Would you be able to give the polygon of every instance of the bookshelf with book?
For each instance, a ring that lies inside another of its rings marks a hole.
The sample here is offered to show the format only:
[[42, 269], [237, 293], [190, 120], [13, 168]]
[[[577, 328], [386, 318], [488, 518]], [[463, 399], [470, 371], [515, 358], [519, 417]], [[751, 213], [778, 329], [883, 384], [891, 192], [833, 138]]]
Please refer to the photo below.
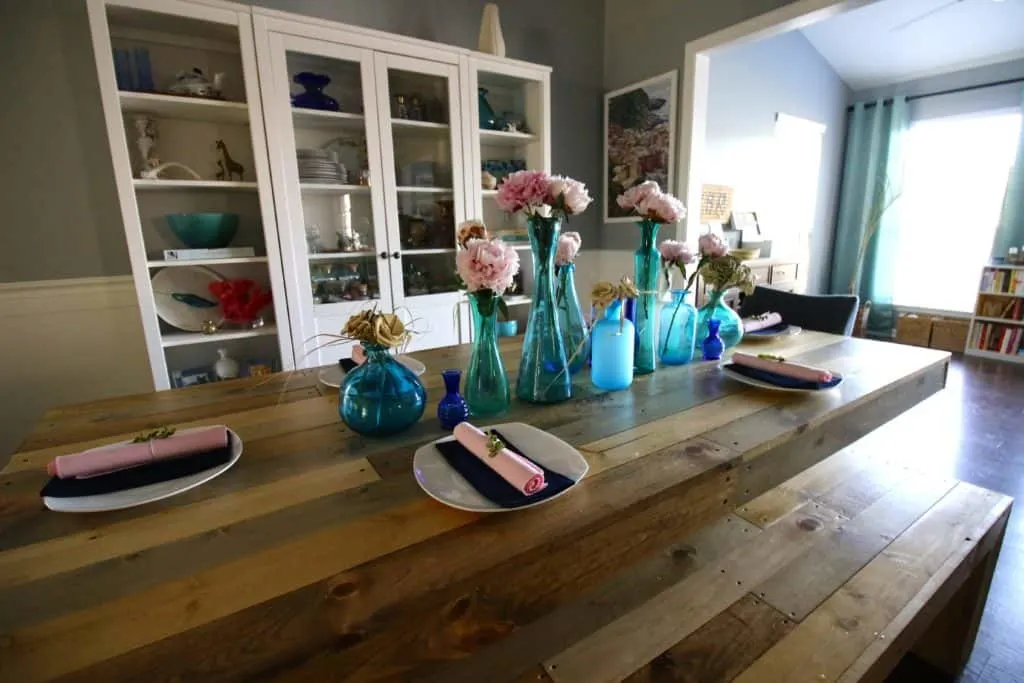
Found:
[[1013, 362], [1024, 363], [1024, 294], [1024, 267], [1007, 264], [994, 264], [985, 267], [982, 271], [978, 293], [965, 348], [965, 354]]

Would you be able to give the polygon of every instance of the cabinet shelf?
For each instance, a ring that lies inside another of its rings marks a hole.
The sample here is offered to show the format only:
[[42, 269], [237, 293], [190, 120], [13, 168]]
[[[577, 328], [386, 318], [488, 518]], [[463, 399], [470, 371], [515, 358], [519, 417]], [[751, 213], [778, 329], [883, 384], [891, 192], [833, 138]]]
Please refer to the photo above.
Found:
[[479, 130], [480, 141], [482, 145], [515, 147], [532, 143], [539, 139], [536, 135], [525, 133], [483, 129]]
[[453, 188], [431, 187], [407, 186], [397, 186], [396, 191], [400, 193], [440, 194], [453, 194]]
[[314, 183], [300, 182], [300, 189], [304, 192], [315, 194], [368, 194], [370, 191], [370, 187], [366, 185], [336, 184], [330, 183]]
[[377, 256], [376, 252], [370, 251], [360, 251], [358, 252], [334, 252], [311, 254], [308, 255], [308, 260], [312, 262], [317, 262], [341, 260], [348, 259], [371, 258]]
[[965, 355], [994, 359], [1016, 363], [1024, 363], [1024, 355], [1004, 353], [993, 351], [988, 351], [969, 348], [965, 350]]
[[293, 124], [298, 128], [318, 128], [353, 130], [365, 130], [365, 116], [360, 114], [300, 108], [292, 107]]
[[532, 297], [525, 295], [514, 295], [505, 297], [505, 303], [509, 306], [524, 305], [532, 303]]
[[484, 198], [496, 198], [498, 193], [498, 189], [481, 189], [481, 193]]
[[251, 257], [244, 257], [200, 259], [154, 260], [147, 261], [147, 267], [152, 268], [175, 267], [202, 266], [242, 264], [267, 263], [269, 259], [265, 256], [253, 256]]
[[456, 248], [428, 248], [426, 249], [404, 249], [400, 252], [404, 255], [426, 255], [435, 254], [456, 253]]
[[247, 103], [153, 93], [119, 91], [119, 97], [122, 112], [133, 114], [147, 114], [155, 117], [234, 124], [239, 125], [249, 124], [249, 112]]
[[980, 291], [979, 294], [981, 296], [996, 296], [1001, 297], [1020, 298], [1024, 298], [1024, 294], [1007, 293], [1001, 292], [984, 291]]
[[1020, 320], [1014, 320], [995, 317], [975, 316], [974, 321], [990, 322], [1009, 325], [1024, 326], [1024, 321]]
[[424, 132], [429, 131], [437, 133], [446, 132], [449, 130], [449, 125], [444, 123], [395, 118], [391, 118], [391, 122], [393, 129], [399, 130], [416, 131]]
[[206, 334], [199, 332], [181, 332], [162, 335], [161, 342], [164, 347], [172, 347], [219, 342], [241, 339], [277, 335], [277, 327], [273, 325], [267, 325], [262, 328], [225, 331], [220, 331], [213, 334]]
[[178, 180], [144, 179], [135, 178], [132, 182], [136, 190], [156, 191], [181, 190], [230, 191], [255, 191], [259, 188], [256, 182], [202, 180]]

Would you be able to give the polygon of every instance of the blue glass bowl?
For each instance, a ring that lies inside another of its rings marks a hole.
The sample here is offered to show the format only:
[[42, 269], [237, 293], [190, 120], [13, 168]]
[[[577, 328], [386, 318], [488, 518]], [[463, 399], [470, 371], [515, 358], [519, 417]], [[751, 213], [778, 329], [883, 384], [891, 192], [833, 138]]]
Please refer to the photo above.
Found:
[[168, 225], [177, 238], [188, 248], [205, 249], [223, 248], [229, 245], [237, 232], [240, 215], [232, 213], [182, 213], [165, 216]]

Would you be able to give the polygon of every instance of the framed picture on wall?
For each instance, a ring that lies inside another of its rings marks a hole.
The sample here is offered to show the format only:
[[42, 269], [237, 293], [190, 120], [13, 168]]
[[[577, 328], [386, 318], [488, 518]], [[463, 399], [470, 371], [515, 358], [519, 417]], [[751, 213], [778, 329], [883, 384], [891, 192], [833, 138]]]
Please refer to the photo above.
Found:
[[606, 94], [604, 114], [604, 221], [609, 222], [624, 222], [637, 220], [634, 215], [618, 206], [615, 199], [628, 188], [649, 180], [656, 181], [663, 191], [674, 192], [675, 134], [676, 122], [677, 72], [672, 71]]

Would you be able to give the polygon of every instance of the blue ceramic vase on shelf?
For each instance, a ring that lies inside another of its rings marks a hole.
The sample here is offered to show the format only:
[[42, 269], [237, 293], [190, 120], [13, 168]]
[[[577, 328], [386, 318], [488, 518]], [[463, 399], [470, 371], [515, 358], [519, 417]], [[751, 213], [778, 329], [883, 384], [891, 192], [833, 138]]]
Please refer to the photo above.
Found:
[[330, 76], [309, 72], [300, 72], [293, 77], [293, 81], [305, 88], [304, 92], [292, 96], [292, 107], [331, 111], [339, 111], [340, 107], [338, 101], [322, 92], [331, 81]]
[[690, 291], [685, 289], [672, 289], [670, 300], [662, 305], [660, 316], [660, 326], [658, 344], [659, 361], [665, 365], [681, 365], [691, 362], [694, 356], [697, 326], [697, 311], [690, 301]]
[[570, 373], [575, 374], [585, 366], [587, 360], [589, 340], [587, 336], [587, 331], [574, 281], [575, 266], [572, 262], [558, 267], [556, 291], [556, 307], [560, 326], [565, 344]]
[[720, 321], [716, 319], [710, 319], [707, 324], [708, 332], [702, 343], [703, 360], [708, 361], [719, 360], [724, 352], [725, 347], [722, 340], [719, 335], [720, 325]]
[[607, 308], [599, 321], [594, 324], [591, 335], [591, 347], [592, 359], [591, 378], [594, 385], [601, 389], [612, 391], [624, 389], [630, 386], [633, 380], [634, 368], [635, 335], [633, 323], [623, 317], [622, 300], [616, 299]]
[[486, 88], [478, 87], [478, 103], [479, 125], [480, 129], [493, 130], [499, 128], [496, 114], [487, 99], [488, 91]]
[[419, 379], [415, 374], [395, 359], [384, 346], [363, 343], [367, 358], [365, 362], [347, 374], [340, 390], [339, 413], [345, 424], [358, 433], [369, 436], [385, 436], [403, 431], [418, 421], [424, 412], [426, 401], [426, 391]]
[[712, 319], [718, 320], [720, 324], [719, 335], [726, 349], [733, 347], [741, 341], [743, 336], [743, 328], [742, 321], [738, 314], [722, 300], [723, 293], [716, 291], [710, 291], [708, 295], [709, 299], [707, 303], [698, 310], [697, 339], [701, 340], [705, 338], [709, 332], [708, 321]]
[[473, 417], [487, 417], [499, 415], [507, 411], [510, 406], [510, 385], [498, 345], [497, 316], [497, 297], [490, 293], [468, 293], [473, 324], [473, 345], [465, 382], [465, 398]]
[[637, 340], [635, 355], [636, 374], [645, 374], [653, 372], [656, 368], [656, 340], [657, 336], [656, 321], [657, 294], [660, 260], [660, 255], [655, 245], [660, 224], [646, 219], [638, 223], [641, 234], [640, 247], [634, 252], [634, 283], [639, 293], [636, 303], [635, 322]]
[[515, 393], [520, 400], [536, 403], [553, 403], [568, 400], [571, 396], [571, 378], [568, 366], [565, 346], [559, 326], [555, 308], [553, 266], [555, 249], [560, 231], [560, 219], [537, 216], [529, 216], [528, 229], [533, 257], [534, 299], [530, 311], [522, 348], [522, 353]]
[[442, 428], [450, 430], [460, 423], [468, 419], [470, 412], [468, 404], [459, 392], [459, 388], [462, 371], [455, 369], [450, 369], [442, 372], [442, 377], [446, 392], [438, 404], [437, 415]]

